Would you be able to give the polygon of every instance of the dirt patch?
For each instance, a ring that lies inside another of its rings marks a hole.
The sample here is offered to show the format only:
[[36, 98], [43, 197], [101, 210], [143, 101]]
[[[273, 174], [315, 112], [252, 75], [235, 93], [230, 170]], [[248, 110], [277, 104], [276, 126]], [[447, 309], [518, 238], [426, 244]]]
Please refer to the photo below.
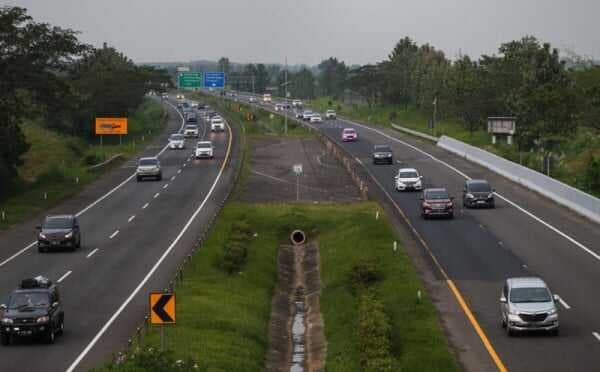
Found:
[[[251, 139], [249, 145], [251, 149], [250, 166], [250, 173], [243, 191], [240, 196], [240, 201], [255, 202], [283, 202], [296, 201], [298, 190], [298, 200], [302, 202], [329, 201], [356, 201], [361, 200], [361, 194], [346, 171], [338, 161], [326, 151], [319, 141], [314, 138], [290, 138], [274, 137], [270, 138]], [[297, 164], [302, 164], [302, 174], [297, 177], [292, 168]], [[297, 180], [299, 186], [297, 191]]]

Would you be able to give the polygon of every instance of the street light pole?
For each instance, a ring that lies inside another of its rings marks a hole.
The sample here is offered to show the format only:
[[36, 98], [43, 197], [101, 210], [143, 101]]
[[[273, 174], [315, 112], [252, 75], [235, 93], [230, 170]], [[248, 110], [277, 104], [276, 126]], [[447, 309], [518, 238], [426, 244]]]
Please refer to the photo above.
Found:
[[287, 56], [286, 55], [285, 62], [285, 69], [284, 73], [285, 77], [285, 95], [284, 100], [285, 104], [284, 111], [285, 112], [284, 119], [284, 134], [287, 135], [288, 127], [288, 108], [287, 110], [288, 104], [287, 83], [288, 74], [287, 70], [288, 70], [287, 60]]

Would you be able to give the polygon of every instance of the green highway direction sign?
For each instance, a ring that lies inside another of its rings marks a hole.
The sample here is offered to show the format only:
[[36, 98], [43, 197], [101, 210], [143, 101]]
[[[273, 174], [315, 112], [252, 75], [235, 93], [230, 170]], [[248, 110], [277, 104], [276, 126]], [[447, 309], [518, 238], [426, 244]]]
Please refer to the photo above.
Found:
[[203, 74], [200, 72], [180, 72], [179, 77], [179, 88], [188, 89], [197, 89], [202, 88], [203, 78]]

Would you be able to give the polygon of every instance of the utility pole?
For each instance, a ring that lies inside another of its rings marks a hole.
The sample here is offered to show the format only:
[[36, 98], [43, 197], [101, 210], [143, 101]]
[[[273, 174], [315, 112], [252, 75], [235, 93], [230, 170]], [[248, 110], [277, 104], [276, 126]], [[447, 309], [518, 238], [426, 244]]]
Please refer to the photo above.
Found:
[[284, 100], [285, 104], [284, 111], [285, 112], [284, 119], [284, 134], [287, 135], [288, 129], [288, 108], [287, 110], [288, 104], [288, 96], [287, 87], [288, 81], [287, 83], [288, 73], [287, 57], [286, 55], [285, 62], [285, 69], [284, 73], [285, 77], [285, 95]]
[[435, 123], [436, 125], [437, 107], [437, 97], [435, 97], [433, 103], [434, 108], [433, 112], [432, 127], [432, 134], [434, 133]]

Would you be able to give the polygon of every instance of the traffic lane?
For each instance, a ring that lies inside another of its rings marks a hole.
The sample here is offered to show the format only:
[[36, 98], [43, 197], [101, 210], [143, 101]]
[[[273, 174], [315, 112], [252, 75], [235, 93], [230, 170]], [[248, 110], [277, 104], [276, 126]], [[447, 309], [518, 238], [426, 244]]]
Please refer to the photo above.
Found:
[[[504, 243], [502, 239], [494, 241], [495, 234], [490, 234], [491, 241], [483, 239], [474, 239], [471, 231], [488, 231], [487, 226], [483, 225], [471, 214], [472, 210], [459, 214], [455, 221], [423, 221], [420, 217], [418, 202], [409, 197], [408, 200], [397, 200], [406, 212], [417, 230], [424, 238], [451, 278], [457, 279], [457, 284], [469, 302], [480, 323], [509, 367], [522, 368], [534, 368], [534, 370], [567, 370], [576, 365], [581, 365], [579, 356], [565, 359], [564, 347], [576, 354], [583, 348], [593, 345], [595, 341], [590, 335], [590, 323], [595, 320], [579, 311], [575, 312], [564, 310], [561, 314], [563, 335], [569, 339], [549, 341], [542, 347], [538, 348], [537, 338], [521, 340], [521, 347], [526, 347], [528, 355], [512, 352], [513, 341], [506, 342], [506, 337], [499, 327], [499, 308], [498, 295], [503, 279], [509, 276], [530, 275], [539, 275], [545, 278], [552, 290], [564, 296], [570, 294], [569, 289], [554, 285], [551, 274], [545, 275], [538, 271], [534, 271], [516, 254], [510, 243]], [[426, 180], [426, 184], [441, 186], [443, 181], [450, 185], [458, 174], [442, 169], [433, 172], [423, 163], [419, 169], [422, 173], [435, 175], [430, 179]], [[372, 168], [383, 171], [372, 171], [382, 184], [386, 185], [389, 193], [393, 193], [393, 177], [398, 167], [381, 165]], [[504, 210], [518, 211], [499, 202], [498, 210], [480, 210], [474, 211], [506, 221], [516, 221], [498, 216]], [[364, 157], [369, 161], [368, 150], [373, 144], [368, 142], [363, 146], [356, 146], [359, 142], [341, 144]], [[480, 280], [477, 276], [469, 277], [476, 266], [481, 266], [484, 276], [494, 274], [487, 280]], [[402, 162], [411, 164], [420, 159], [418, 155], [408, 160], [403, 157], [404, 152], [394, 151], [395, 156], [402, 158]], [[450, 231], [441, 228], [450, 226], [461, 220], [471, 220], [469, 224], [461, 228], [457, 225]], [[531, 355], [537, 351], [542, 359], [548, 351], [557, 351], [540, 363]], [[587, 354], [587, 361], [598, 363], [597, 358]], [[445, 246], [454, 251], [449, 256], [442, 250]], [[333, 136], [339, 129], [328, 129]], [[523, 214], [512, 217], [518, 220], [524, 218]], [[471, 247], [470, 254], [466, 254], [464, 247]], [[464, 268], [459, 264], [464, 260]], [[461, 238], [461, 234], [469, 239]]]
[[[188, 167], [181, 174], [181, 182], [172, 183], [173, 188], [162, 193], [134, 223], [122, 229], [120, 234], [104, 244], [102, 250], [80, 265], [61, 285], [66, 315], [67, 330], [53, 348], [41, 348], [35, 352], [41, 356], [34, 361], [26, 360], [31, 354], [20, 348], [11, 348], [10, 361], [9, 366], [17, 369], [25, 365], [32, 370], [39, 370], [48, 365], [57, 366], [57, 370], [65, 370], [92, 337], [156, 261], [178, 233], [182, 225], [195, 207], [190, 201], [202, 199], [210, 187], [211, 180], [215, 178], [217, 171], [217, 164], [207, 164], [196, 167]], [[221, 156], [221, 151], [217, 151], [217, 159]]]

